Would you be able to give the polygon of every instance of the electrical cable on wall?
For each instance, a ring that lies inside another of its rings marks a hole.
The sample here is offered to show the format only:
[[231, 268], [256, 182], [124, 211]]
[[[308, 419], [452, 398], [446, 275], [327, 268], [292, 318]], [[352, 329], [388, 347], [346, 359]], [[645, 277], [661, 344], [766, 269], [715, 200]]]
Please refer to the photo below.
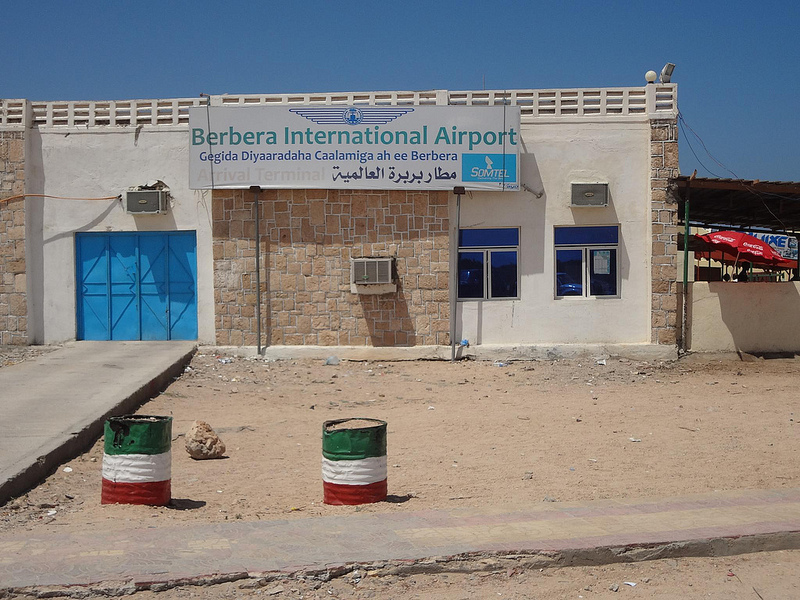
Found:
[[706, 153], [714, 162], [732, 175], [734, 179], [742, 182], [742, 186], [761, 201], [764, 207], [781, 226], [784, 230], [788, 230], [785, 224], [770, 208], [765, 201], [764, 196], [768, 196], [776, 198], [795, 201], [795, 198], [769, 192], [761, 192], [746, 184], [743, 179], [713, 156], [708, 149], [702, 138], [691, 127], [685, 119], [680, 109], [678, 112], [678, 121], [690, 150], [699, 164], [710, 174], [720, 179], [724, 179], [712, 171], [699, 159], [690, 141], [690, 136], [685, 132], [687, 127], [700, 143]]
[[66, 200], [91, 201], [100, 200], [121, 200], [121, 195], [101, 197], [73, 197], [61, 196], [46, 194], [20, 194], [4, 198], [0, 198], [0, 202], [8, 202], [14, 200], [29, 198], [33, 197]]
[[720, 176], [714, 173], [709, 169], [700, 161], [691, 145], [688, 134], [686, 134], [685, 128], [688, 128], [700, 143], [707, 155], [719, 166], [731, 174], [736, 179], [740, 179], [734, 172], [727, 167], [711, 154], [703, 140], [686, 121], [679, 109], [678, 114], [678, 118], [690, 149], [697, 160], [708, 172], [716, 177], [721, 178]]
[[722, 177], [710, 170], [700, 159], [694, 149], [690, 141], [684, 125], [685, 121], [679, 113], [679, 125], [684, 135], [684, 138], [690, 150], [697, 161], [701, 166], [704, 169], [710, 174], [718, 178], [722, 178]]

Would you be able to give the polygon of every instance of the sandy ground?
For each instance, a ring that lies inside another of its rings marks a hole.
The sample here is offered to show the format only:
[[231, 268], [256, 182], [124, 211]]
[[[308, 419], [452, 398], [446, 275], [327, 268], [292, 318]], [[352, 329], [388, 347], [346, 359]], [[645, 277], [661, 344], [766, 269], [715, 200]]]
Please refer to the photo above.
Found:
[[[172, 480], [174, 508], [100, 505], [101, 440], [90, 451], [65, 465], [32, 492], [0, 508], [0, 531], [66, 531], [91, 527], [116, 528], [149, 527], [180, 522], [301, 518], [357, 512], [375, 513], [490, 504], [512, 508], [534, 502], [673, 495], [732, 489], [798, 487], [800, 480], [799, 403], [797, 389], [800, 359], [746, 361], [689, 357], [676, 362], [650, 363], [616, 358], [525, 362], [376, 362], [270, 361], [206, 354], [196, 356], [182, 377], [138, 412], [174, 416]], [[542, 574], [452, 575], [450, 580], [419, 575], [421, 597], [463, 598], [474, 595], [445, 595], [446, 590], [470, 590], [482, 598], [508, 592], [513, 597], [540, 597], [526, 586], [556, 585], [541, 597], [578, 597], [585, 586], [590, 598], [604, 590], [615, 597], [634, 592], [641, 597], [668, 598], [669, 583], [659, 587], [664, 595], [641, 595], [661, 579], [685, 586], [693, 572], [702, 588], [706, 570], [712, 597], [759, 598], [747, 586], [726, 575], [729, 562], [773, 569], [778, 579], [782, 564], [800, 565], [798, 554], [788, 552], [770, 560], [766, 554], [720, 561], [680, 561], [678, 567], [659, 561], [663, 570], [646, 576], [652, 583], [610, 593], [606, 581], [630, 572], [631, 565], [583, 571], [547, 570]], [[320, 473], [322, 422], [345, 417], [379, 418], [388, 422], [389, 502], [353, 507], [324, 506]], [[226, 459], [195, 462], [183, 449], [183, 436], [195, 418], [209, 422], [228, 445]], [[355, 597], [397, 597], [409, 595], [415, 589], [393, 590]], [[275, 597], [300, 597], [302, 589], [285, 584]], [[768, 597], [800, 597], [787, 588]], [[370, 591], [348, 583], [347, 595]], [[499, 592], [476, 590], [494, 581]], [[739, 587], [750, 595], [731, 595]], [[307, 588], [307, 598], [322, 591]], [[248, 592], [267, 594], [269, 587]]]
[[138, 592], [134, 600], [222, 600], [236, 598], [316, 599], [395, 600], [485, 600], [489, 599], [572, 600], [690, 599], [743, 600], [795, 600], [800, 597], [800, 551], [781, 551], [722, 558], [668, 559], [639, 563], [584, 567], [553, 568], [531, 571], [511, 571], [380, 577], [364, 576], [363, 572], [325, 582], [287, 580], [270, 582], [256, 588], [250, 583], [236, 582], [214, 586], [181, 588], [158, 592]]
[[22, 346], [0, 345], [0, 368], [10, 366], [55, 350], [59, 346]]

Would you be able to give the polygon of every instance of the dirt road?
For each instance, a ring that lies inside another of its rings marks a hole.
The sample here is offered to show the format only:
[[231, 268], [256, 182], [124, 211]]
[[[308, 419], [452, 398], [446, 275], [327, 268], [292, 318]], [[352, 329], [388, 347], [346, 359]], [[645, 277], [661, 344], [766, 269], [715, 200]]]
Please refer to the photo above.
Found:
[[[0, 531], [151, 527], [179, 522], [301, 518], [357, 512], [377, 513], [459, 506], [522, 506], [532, 502], [674, 495], [732, 489], [797, 487], [800, 480], [797, 385], [800, 360], [789, 359], [743, 362], [727, 358], [650, 363], [616, 358], [502, 363], [480, 362], [376, 362], [270, 361], [207, 354], [196, 356], [182, 377], [138, 412], [173, 416], [172, 495], [180, 509], [100, 505], [101, 441], [87, 453], [65, 465], [34, 491], [0, 508]], [[324, 506], [320, 473], [322, 422], [343, 417], [370, 417], [388, 421], [389, 502], [354, 507]], [[228, 445], [226, 459], [196, 462], [184, 452], [182, 435], [196, 418], [209, 422]], [[553, 579], [551, 574], [476, 577], [464, 580], [465, 589], [476, 591], [484, 581], [502, 581], [519, 596], [521, 578]], [[568, 597], [577, 598], [583, 586], [572, 585], [590, 575], [562, 575], [571, 585]], [[430, 597], [488, 597], [497, 595], [437, 595], [453, 588], [452, 580]], [[650, 588], [644, 583], [612, 594], [637, 593]], [[276, 597], [298, 597], [287, 585]], [[696, 573], [706, 572], [710, 563], [699, 560]], [[753, 556], [743, 564], [761, 564], [766, 558]], [[591, 587], [595, 598], [605, 583]], [[794, 553], [778, 559], [798, 562]], [[728, 592], [735, 586], [721, 575]]]

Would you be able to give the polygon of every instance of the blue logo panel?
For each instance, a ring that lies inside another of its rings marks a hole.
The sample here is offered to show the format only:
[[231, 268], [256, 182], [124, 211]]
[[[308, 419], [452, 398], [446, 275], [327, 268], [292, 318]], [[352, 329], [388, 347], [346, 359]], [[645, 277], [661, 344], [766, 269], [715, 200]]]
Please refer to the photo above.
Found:
[[462, 157], [462, 182], [495, 182], [500, 183], [517, 181], [517, 154], [470, 154], [464, 153]]

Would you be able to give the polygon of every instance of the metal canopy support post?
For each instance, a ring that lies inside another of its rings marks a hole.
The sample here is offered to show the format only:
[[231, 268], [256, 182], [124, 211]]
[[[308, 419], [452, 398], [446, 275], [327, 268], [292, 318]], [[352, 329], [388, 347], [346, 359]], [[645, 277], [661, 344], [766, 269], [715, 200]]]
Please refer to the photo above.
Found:
[[255, 206], [255, 243], [256, 241], [255, 256], [256, 284], [256, 303], [257, 347], [257, 353], [260, 357], [262, 353], [261, 318], [261, 293], [260, 270], [260, 257], [261, 253], [260, 234], [260, 194], [261, 190], [260, 186], [251, 186], [250, 190], [253, 194]]
[[458, 251], [460, 236], [460, 205], [461, 197], [465, 192], [465, 188], [461, 186], [455, 186], [453, 192], [456, 196], [456, 212], [455, 235], [455, 250], [451, 254], [451, 271], [452, 275], [450, 295], [451, 300], [450, 315], [451, 362], [455, 362], [456, 351], [456, 312], [458, 293]]
[[685, 223], [683, 259], [683, 289], [682, 296], [683, 302], [681, 340], [681, 347], [684, 353], [688, 351], [688, 337], [687, 333], [688, 319], [688, 260], [690, 227], [690, 222], [689, 218], [690, 210], [691, 180], [686, 191], [686, 195], [684, 203], [684, 219]]

